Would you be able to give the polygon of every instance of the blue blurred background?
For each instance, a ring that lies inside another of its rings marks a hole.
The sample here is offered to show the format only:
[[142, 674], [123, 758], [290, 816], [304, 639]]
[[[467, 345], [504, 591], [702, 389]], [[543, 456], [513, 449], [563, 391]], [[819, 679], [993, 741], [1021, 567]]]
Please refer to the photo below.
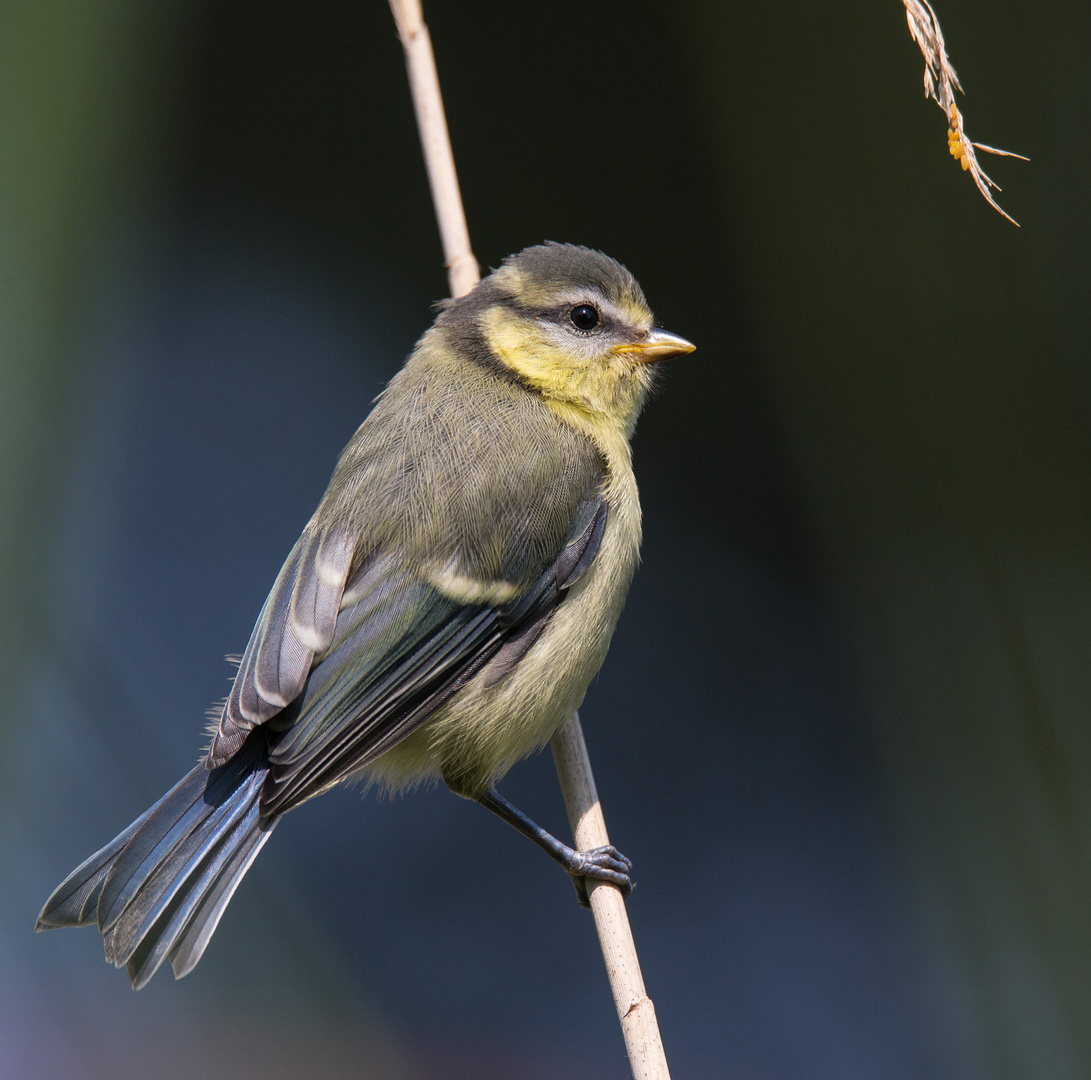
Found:
[[[700, 346], [672, 367], [634, 442], [647, 519], [644, 559], [608, 661], [581, 711], [612, 838], [637, 864], [629, 913], [675, 1077], [752, 1080], [1091, 1077], [1091, 484], [1088, 215], [1091, 9], [1072, 0], [953, 0], [937, 10], [965, 87], [970, 136], [1030, 155], [1031, 164], [984, 158], [1021, 230], [995, 215], [945, 153], [943, 116], [921, 97], [921, 61], [898, 3], [748, 5], [699, 0], [505, 4], [427, 5], [476, 254], [485, 266], [544, 238], [599, 246], [635, 271], [662, 322]], [[191, 768], [202, 746], [203, 711], [222, 694], [271, 581], [323, 490], [338, 452], [423, 329], [447, 288], [399, 49], [384, 2], [271, 5], [245, 0], [45, 0], [0, 4], [0, 677], [0, 1076], [18, 1078], [622, 1078], [629, 1074], [592, 925], [556, 866], [484, 811], [439, 789], [391, 800], [337, 791], [287, 817], [238, 892], [199, 968], [179, 984], [162, 974], [137, 996], [103, 958], [96, 933], [31, 934], [35, 913], [56, 882]], [[548, 754], [516, 766], [502, 790], [561, 833], [565, 816]], [[512, 871], [480, 873], [492, 855]]]

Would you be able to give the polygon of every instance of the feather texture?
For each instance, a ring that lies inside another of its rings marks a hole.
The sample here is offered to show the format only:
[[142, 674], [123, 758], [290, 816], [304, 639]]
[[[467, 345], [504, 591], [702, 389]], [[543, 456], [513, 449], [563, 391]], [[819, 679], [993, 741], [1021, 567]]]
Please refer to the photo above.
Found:
[[103, 934], [106, 958], [119, 967], [125, 966], [136, 989], [145, 984], [168, 956], [180, 975], [196, 964], [235, 888], [276, 822], [260, 816], [259, 795], [267, 774], [266, 733], [256, 731], [230, 763], [210, 772], [199, 765], [117, 838], [74, 871], [49, 898], [38, 919], [37, 929], [96, 922]]
[[285, 563], [262, 610], [238, 669], [231, 693], [225, 703], [206, 762], [211, 769], [231, 758], [254, 727], [270, 720], [302, 693], [316, 653], [328, 648], [333, 639], [342, 598], [352, 561], [353, 543], [343, 531], [335, 529], [318, 536], [314, 530], [305, 531]]
[[[143, 985], [167, 958], [180, 976], [196, 965], [236, 887], [283, 813], [347, 778], [361, 774], [393, 787], [438, 774], [457, 793], [478, 798], [517, 760], [542, 745], [578, 705], [604, 658], [638, 558], [641, 516], [627, 440], [653, 377], [651, 358], [693, 347], [655, 330], [638, 285], [620, 265], [588, 249], [549, 244], [514, 256], [465, 298], [447, 304], [342, 453], [328, 489], [280, 571], [255, 624], [202, 766], [193, 770], [144, 815], [66, 878], [43, 907], [37, 928], [98, 923], [108, 960], [126, 968], [135, 987]], [[573, 305], [594, 305], [599, 333], [575, 325]]]
[[271, 752], [272, 772], [261, 801], [267, 813], [281, 812], [361, 769], [412, 733], [442, 705], [466, 678], [511, 644], [504, 672], [494, 671], [494, 682], [511, 670], [540, 633], [563, 594], [581, 575], [581, 566], [591, 563], [605, 527], [607, 507], [600, 495], [588, 496], [581, 504], [570, 531], [574, 533], [538, 580], [505, 605], [461, 604], [433, 588], [389, 574], [381, 581], [372, 573], [372, 587], [353, 607], [342, 611], [331, 650], [315, 668], [301, 699], [298, 716]]

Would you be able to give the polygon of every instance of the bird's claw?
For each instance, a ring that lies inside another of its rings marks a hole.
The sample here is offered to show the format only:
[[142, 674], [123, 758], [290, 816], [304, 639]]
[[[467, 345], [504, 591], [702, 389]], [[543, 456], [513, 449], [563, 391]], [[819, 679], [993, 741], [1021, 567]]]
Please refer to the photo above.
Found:
[[632, 892], [633, 884], [629, 876], [633, 863], [611, 844], [585, 851], [573, 851], [567, 862], [567, 868], [577, 892], [578, 901], [582, 907], [589, 907], [587, 879], [608, 883], [618, 888], [623, 898], [627, 898]]

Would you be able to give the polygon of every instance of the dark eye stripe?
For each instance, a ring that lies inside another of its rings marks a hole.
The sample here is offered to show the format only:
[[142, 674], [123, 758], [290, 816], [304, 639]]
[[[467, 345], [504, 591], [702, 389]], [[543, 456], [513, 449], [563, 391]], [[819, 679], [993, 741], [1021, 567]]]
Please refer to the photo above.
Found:
[[[559, 324], [570, 330], [575, 326], [571, 318], [571, 312], [580, 307], [589, 307], [597, 312], [598, 322], [593, 329], [598, 333], [608, 333], [612, 331], [626, 329], [626, 324], [593, 303], [579, 304], [574, 305], [570, 302], [562, 306], [539, 307], [528, 305], [510, 293], [498, 292], [491, 298], [491, 303], [497, 303], [520, 316]], [[586, 333], [590, 331], [580, 331]]]

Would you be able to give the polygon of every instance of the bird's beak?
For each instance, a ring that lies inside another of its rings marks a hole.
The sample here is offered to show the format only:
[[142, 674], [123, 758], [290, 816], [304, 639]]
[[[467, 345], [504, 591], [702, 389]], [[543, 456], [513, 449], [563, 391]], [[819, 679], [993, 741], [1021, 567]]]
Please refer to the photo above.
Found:
[[690, 353], [697, 347], [683, 337], [658, 328], [652, 328], [638, 341], [617, 346], [614, 353], [631, 355], [638, 363], [651, 363]]

